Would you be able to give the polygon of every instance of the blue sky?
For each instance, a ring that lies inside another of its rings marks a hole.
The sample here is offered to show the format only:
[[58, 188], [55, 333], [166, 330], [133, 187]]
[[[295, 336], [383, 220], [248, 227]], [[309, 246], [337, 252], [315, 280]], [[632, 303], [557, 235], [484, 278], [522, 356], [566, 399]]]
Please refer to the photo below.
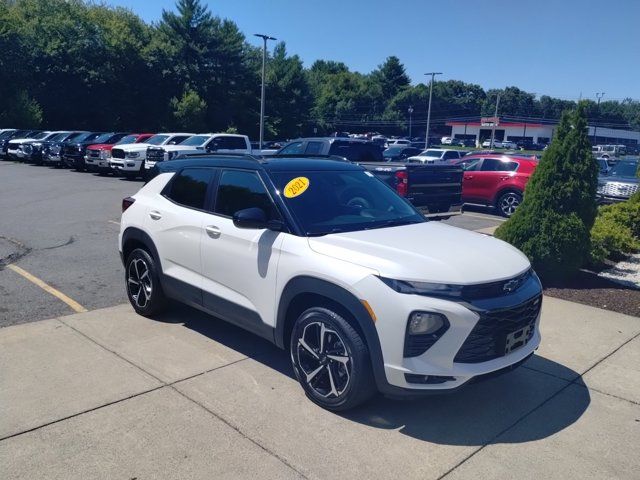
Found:
[[[640, 0], [528, 0], [341, 0], [217, 0], [206, 2], [213, 13], [235, 21], [251, 43], [261, 45], [261, 40], [253, 37], [252, 33], [265, 33], [286, 41], [288, 52], [298, 54], [308, 67], [317, 59], [344, 61], [351, 69], [365, 73], [370, 71], [391, 54], [400, 58], [414, 83], [423, 81], [423, 72], [444, 71], [440, 79], [455, 79], [478, 84], [487, 89], [514, 85], [539, 95], [545, 94], [568, 99], [577, 99], [582, 92], [583, 97], [595, 98], [595, 92], [606, 92], [604, 99], [640, 98]], [[106, 0], [110, 4], [128, 7], [147, 21], [158, 21], [163, 9], [174, 9], [174, 0]]]

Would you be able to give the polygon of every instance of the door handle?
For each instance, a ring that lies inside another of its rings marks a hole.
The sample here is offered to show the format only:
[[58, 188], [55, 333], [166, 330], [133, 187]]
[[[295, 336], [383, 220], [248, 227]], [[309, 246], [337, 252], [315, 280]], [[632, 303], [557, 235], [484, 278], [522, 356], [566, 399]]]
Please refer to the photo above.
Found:
[[149, 214], [150, 218], [154, 220], [158, 220], [162, 218], [162, 214], [160, 212], [153, 210], [149, 212]]
[[208, 236], [214, 239], [216, 239], [220, 237], [221, 233], [220, 229], [218, 227], [209, 225], [211, 226], [205, 226], [205, 230]]

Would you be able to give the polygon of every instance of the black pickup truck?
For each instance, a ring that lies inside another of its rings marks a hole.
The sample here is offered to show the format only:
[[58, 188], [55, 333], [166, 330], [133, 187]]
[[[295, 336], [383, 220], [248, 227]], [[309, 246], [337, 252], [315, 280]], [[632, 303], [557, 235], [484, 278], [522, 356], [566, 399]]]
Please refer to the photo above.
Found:
[[290, 142], [277, 152], [273, 156], [315, 156], [338, 157], [357, 163], [390, 185], [400, 195], [406, 198], [427, 216], [444, 219], [461, 212], [462, 200], [461, 201], [463, 172], [460, 166], [441, 164], [426, 164], [395, 162], [386, 162], [382, 154], [383, 149], [373, 142], [365, 140], [333, 137], [300, 138]]

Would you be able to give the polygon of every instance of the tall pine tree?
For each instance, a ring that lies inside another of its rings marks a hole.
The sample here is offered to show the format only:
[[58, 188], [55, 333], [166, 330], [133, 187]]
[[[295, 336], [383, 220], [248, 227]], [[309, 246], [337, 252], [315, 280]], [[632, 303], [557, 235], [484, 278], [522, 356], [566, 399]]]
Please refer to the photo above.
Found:
[[592, 154], [588, 137], [585, 103], [581, 102], [573, 112], [565, 112], [550, 146], [544, 153], [537, 168], [527, 186], [523, 202], [511, 218], [497, 229], [496, 236], [519, 248], [529, 257], [535, 269], [545, 278], [564, 278], [572, 274], [585, 263], [588, 257], [590, 244], [590, 233], [597, 211], [595, 199], [597, 186], [598, 168]]

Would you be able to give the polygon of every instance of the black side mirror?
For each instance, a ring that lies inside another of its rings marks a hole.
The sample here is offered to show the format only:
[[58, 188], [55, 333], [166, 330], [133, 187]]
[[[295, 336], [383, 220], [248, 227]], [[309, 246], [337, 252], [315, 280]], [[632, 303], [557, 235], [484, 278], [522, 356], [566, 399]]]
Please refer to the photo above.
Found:
[[268, 227], [268, 222], [266, 214], [263, 209], [254, 207], [237, 211], [233, 216], [234, 225], [239, 228], [250, 229], [264, 229]]

